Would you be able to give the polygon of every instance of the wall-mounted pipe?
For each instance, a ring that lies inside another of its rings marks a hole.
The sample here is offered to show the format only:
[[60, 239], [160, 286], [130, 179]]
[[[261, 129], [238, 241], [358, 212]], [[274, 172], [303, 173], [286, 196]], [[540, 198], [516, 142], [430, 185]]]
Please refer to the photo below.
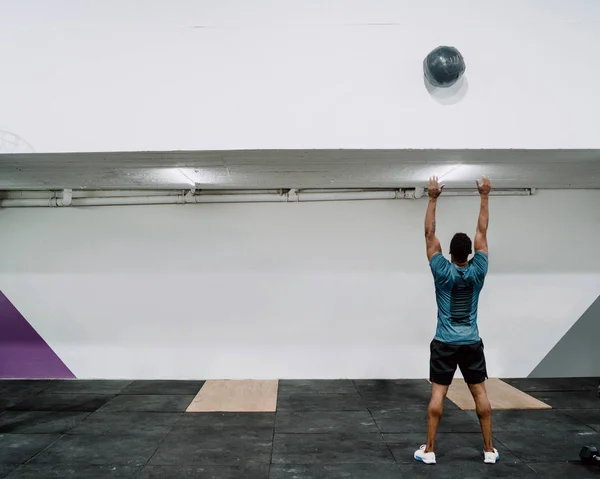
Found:
[[227, 194], [212, 195], [208, 194], [196, 195], [188, 203], [243, 203], [250, 202], [254, 203], [257, 202], [284, 202], [288, 201], [287, 194]]
[[339, 201], [362, 200], [372, 200], [397, 199], [402, 197], [397, 190], [390, 190], [388, 191], [370, 191], [348, 192], [329, 192], [325, 193], [313, 192], [307, 192], [299, 191], [296, 193], [297, 199], [291, 201], [307, 202], [316, 201]]
[[[195, 194], [182, 192], [178, 194], [139, 196], [138, 192], [133, 196], [85, 196], [77, 197], [72, 191], [66, 190], [61, 197], [55, 196], [48, 198], [10, 198], [0, 199], [0, 207], [53, 207], [86, 206], [152, 205], [214, 203], [246, 203], [335, 201], [372, 200], [409, 199], [421, 198], [425, 192], [422, 188], [408, 189], [368, 190], [343, 190], [339, 191], [331, 190], [320, 191], [316, 190], [285, 190], [269, 192], [251, 193], [223, 193], [215, 194], [207, 193]], [[529, 196], [535, 192], [531, 188], [521, 190], [497, 190], [491, 193], [496, 196]], [[449, 190], [443, 192], [443, 196], [471, 196], [478, 195], [478, 191], [464, 190]]]
[[[535, 193], [535, 189], [531, 188], [525, 188], [521, 189], [493, 190], [490, 192], [490, 196], [530, 196]], [[476, 190], [460, 190], [444, 189], [442, 196], [479, 196], [479, 192]]]
[[[264, 202], [287, 202], [287, 196], [279, 194], [243, 194], [239, 195], [233, 194], [227, 195], [223, 194], [215, 195], [180, 195], [146, 196], [96, 197], [72, 198], [69, 206], [108, 206], [131, 205], [153, 205], [207, 203], [231, 203]], [[61, 207], [66, 206], [60, 198], [52, 197], [54, 198], [34, 198], [0, 199], [0, 207]]]

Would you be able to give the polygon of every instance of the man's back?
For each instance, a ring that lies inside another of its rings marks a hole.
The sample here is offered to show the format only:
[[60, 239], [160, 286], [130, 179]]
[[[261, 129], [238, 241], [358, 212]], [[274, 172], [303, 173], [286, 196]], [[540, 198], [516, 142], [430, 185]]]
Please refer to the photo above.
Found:
[[444, 343], [462, 345], [476, 343], [480, 340], [477, 323], [477, 312], [479, 295], [484, 283], [488, 268], [488, 258], [486, 253], [478, 250], [465, 267], [461, 268], [450, 262], [440, 253], [433, 256], [430, 262], [430, 267], [434, 277], [435, 283], [438, 312], [438, 321], [435, 339]]

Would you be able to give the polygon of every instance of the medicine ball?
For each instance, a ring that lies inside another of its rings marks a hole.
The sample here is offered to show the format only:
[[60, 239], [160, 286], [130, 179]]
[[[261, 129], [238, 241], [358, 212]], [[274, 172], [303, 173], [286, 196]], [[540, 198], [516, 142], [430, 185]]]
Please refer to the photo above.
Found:
[[423, 63], [425, 77], [433, 86], [445, 88], [451, 86], [459, 80], [466, 68], [464, 58], [456, 48], [448, 46], [439, 46], [428, 54]]

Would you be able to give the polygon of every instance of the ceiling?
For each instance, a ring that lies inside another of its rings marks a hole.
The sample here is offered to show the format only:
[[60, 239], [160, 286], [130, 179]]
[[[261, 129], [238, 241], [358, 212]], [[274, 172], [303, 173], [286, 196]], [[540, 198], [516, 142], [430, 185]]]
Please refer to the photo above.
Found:
[[340, 188], [387, 188], [425, 186], [427, 178], [437, 174], [447, 186], [453, 188], [473, 187], [476, 177], [487, 175], [498, 188], [600, 188], [600, 150], [237, 150], [232, 151], [187, 151], [153, 152], [12, 154], [0, 154], [0, 190], [104, 189], [119, 190], [144, 189], [187, 189], [193, 186], [205, 189]]

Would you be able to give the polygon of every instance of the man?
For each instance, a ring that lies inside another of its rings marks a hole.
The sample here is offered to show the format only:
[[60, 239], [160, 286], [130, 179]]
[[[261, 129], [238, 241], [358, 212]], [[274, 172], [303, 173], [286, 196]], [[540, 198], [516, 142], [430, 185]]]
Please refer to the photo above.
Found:
[[450, 243], [451, 262], [443, 256], [440, 243], [436, 235], [436, 205], [444, 185], [439, 186], [437, 176], [429, 180], [428, 188], [429, 200], [425, 220], [425, 235], [427, 256], [434, 279], [438, 311], [436, 335], [430, 346], [430, 380], [432, 384], [431, 398], [428, 409], [428, 425], [427, 442], [414, 453], [414, 458], [427, 464], [435, 464], [436, 460], [434, 451], [435, 439], [447, 392], [457, 368], [459, 367], [474, 399], [484, 441], [484, 463], [495, 463], [499, 458], [498, 451], [492, 446], [492, 413], [485, 386], [487, 372], [483, 344], [479, 336], [477, 321], [477, 309], [479, 296], [488, 268], [488, 254], [487, 233], [489, 217], [488, 203], [491, 185], [487, 177], [477, 182], [481, 203], [474, 243], [475, 255], [469, 260], [472, 250], [471, 239], [464, 233], [456, 233]]

